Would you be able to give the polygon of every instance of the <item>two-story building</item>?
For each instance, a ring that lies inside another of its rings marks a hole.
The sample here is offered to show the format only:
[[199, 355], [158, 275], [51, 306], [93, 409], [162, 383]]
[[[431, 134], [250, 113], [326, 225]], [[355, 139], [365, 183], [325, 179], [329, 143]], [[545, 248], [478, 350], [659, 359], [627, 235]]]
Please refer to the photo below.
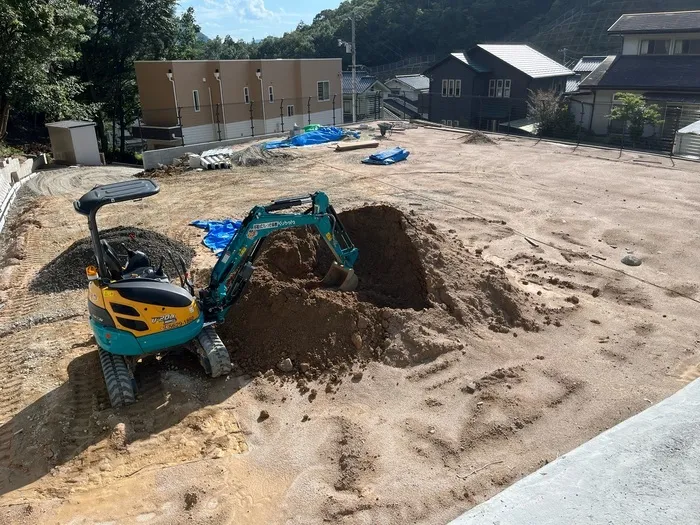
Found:
[[309, 123], [331, 125], [342, 123], [342, 60], [336, 59], [219, 60], [157, 61], [136, 61], [135, 68], [142, 113], [141, 125], [134, 128], [134, 134], [143, 138], [150, 149], [262, 135], [291, 129], [294, 124], [305, 125]]
[[617, 102], [616, 93], [627, 92], [643, 95], [649, 102], [659, 105], [664, 122], [655, 129], [649, 125], [644, 135], [657, 134], [661, 140], [671, 143], [677, 129], [700, 119], [699, 105], [700, 101], [700, 11], [681, 12], [672, 12], [624, 14], [609, 28], [608, 33], [622, 37], [621, 54], [607, 57], [579, 84], [578, 93], [572, 95], [572, 102], [586, 113], [581, 125], [597, 134], [606, 134], [610, 132], [622, 132], [623, 123], [611, 121], [609, 117], [612, 108]]
[[568, 78], [574, 78], [574, 73], [569, 69], [527, 45], [519, 44], [480, 44], [465, 53], [453, 53], [426, 70], [424, 74], [430, 78], [429, 120], [457, 127], [471, 127], [496, 131], [501, 124], [523, 119], [527, 117], [527, 102], [530, 91], [553, 89], [563, 93]]

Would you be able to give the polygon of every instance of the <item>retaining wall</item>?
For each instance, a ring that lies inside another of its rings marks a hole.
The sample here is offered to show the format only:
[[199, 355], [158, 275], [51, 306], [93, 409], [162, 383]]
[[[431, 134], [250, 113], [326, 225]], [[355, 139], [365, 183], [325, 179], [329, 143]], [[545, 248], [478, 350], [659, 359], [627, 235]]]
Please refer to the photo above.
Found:
[[172, 164], [174, 160], [180, 157], [186, 153], [192, 153], [199, 154], [207, 150], [266, 139], [277, 138], [288, 134], [276, 133], [252, 137], [244, 137], [233, 139], [174, 147], [144, 151], [143, 154], [143, 163], [144, 169], [150, 169], [157, 168], [159, 164], [166, 165]]
[[18, 190], [23, 184], [35, 176], [35, 170], [46, 163], [46, 158], [43, 154], [37, 157], [30, 158], [22, 162], [15, 158], [0, 159], [0, 232], [2, 231], [7, 217]]

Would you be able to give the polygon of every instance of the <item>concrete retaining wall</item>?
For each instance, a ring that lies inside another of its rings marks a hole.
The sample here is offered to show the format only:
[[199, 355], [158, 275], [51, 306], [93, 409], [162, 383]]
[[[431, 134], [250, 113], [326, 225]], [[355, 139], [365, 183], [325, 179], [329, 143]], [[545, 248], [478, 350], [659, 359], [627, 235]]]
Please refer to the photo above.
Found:
[[207, 150], [238, 144], [246, 143], [264, 139], [268, 139], [286, 136], [286, 134], [270, 134], [262, 136], [247, 137], [211, 142], [146, 151], [143, 152], [143, 161], [144, 169], [150, 169], [157, 168], [159, 164], [166, 165], [172, 164], [175, 159], [180, 157], [186, 153], [192, 153], [199, 154]]

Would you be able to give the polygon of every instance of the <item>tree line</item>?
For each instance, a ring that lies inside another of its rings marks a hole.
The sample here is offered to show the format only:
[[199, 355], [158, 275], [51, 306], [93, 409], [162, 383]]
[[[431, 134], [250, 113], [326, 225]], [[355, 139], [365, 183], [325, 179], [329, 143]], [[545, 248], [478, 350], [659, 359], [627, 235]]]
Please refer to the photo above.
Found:
[[[95, 120], [104, 152], [117, 149], [124, 153], [124, 131], [139, 115], [138, 95], [133, 64], [135, 60], [193, 59], [300, 58], [346, 57], [344, 48], [338, 47], [338, 39], [350, 40], [352, 16], [356, 19], [358, 63], [367, 66], [396, 61], [408, 56], [439, 53], [468, 48], [478, 41], [498, 40], [557, 4], [576, 0], [344, 0], [337, 9], [322, 10], [309, 24], [300, 21], [296, 29], [281, 36], [247, 42], [227, 36], [210, 39], [202, 38], [193, 8], [177, 14], [177, 0], [1, 0], [0, 7], [0, 142], [6, 137], [11, 117], [42, 114], [48, 119], [77, 118]], [[110, 125], [112, 129], [110, 145], [107, 130]], [[121, 141], [115, 137], [117, 129], [121, 130]]]

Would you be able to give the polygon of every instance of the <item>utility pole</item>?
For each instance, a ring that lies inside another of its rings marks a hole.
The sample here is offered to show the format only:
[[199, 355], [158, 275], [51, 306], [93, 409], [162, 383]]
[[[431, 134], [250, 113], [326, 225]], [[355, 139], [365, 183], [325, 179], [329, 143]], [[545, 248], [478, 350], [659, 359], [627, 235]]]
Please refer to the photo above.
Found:
[[355, 22], [355, 14], [353, 10], [351, 21], [352, 33], [351, 43], [352, 49], [352, 122], [355, 123], [356, 121], [356, 57]]

